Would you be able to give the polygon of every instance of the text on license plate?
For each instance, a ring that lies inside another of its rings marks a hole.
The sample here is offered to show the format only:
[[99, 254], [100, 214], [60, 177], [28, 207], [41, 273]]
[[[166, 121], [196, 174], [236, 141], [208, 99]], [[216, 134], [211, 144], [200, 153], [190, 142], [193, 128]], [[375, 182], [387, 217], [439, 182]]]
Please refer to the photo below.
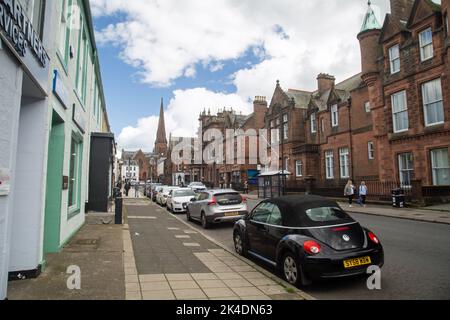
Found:
[[225, 216], [228, 217], [238, 216], [240, 214], [237, 212], [228, 212], [230, 213], [225, 213]]
[[360, 266], [367, 265], [372, 263], [370, 257], [361, 257], [363, 258], [358, 258], [354, 259], [344, 260], [344, 267], [348, 269], [349, 268], [357, 267]]

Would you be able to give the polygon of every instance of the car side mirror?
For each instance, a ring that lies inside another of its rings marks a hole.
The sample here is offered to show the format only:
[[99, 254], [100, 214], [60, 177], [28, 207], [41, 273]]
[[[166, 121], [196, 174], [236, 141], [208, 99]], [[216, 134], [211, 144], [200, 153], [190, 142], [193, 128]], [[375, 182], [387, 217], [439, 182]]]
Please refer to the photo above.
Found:
[[195, 198], [191, 198], [190, 201], [191, 202], [196, 202], [196, 199]]

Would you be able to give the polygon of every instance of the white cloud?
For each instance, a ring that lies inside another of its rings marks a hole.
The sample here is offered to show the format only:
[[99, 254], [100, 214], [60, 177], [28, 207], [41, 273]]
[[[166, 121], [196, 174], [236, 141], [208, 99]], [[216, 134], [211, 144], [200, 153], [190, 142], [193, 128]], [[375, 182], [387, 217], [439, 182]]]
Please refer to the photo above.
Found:
[[[171, 132], [173, 136], [195, 136], [198, 129], [200, 113], [204, 110], [216, 113], [219, 109], [232, 108], [238, 113], [246, 114], [250, 113], [252, 109], [251, 105], [236, 94], [216, 93], [203, 88], [196, 88], [187, 90], [176, 90], [165, 112], [165, 120], [167, 135], [168, 139]], [[158, 116], [151, 116], [139, 120], [135, 126], [130, 126], [123, 129], [118, 138], [118, 143], [120, 148], [131, 149], [138, 149], [142, 148], [147, 151], [152, 151], [156, 137], [156, 129], [158, 126]]]
[[[360, 29], [367, 7], [362, 0], [266, 0], [216, 0], [212, 1], [198, 0], [91, 0], [94, 15], [99, 16], [115, 15], [124, 19], [97, 31], [99, 43], [118, 45], [121, 49], [121, 58], [127, 63], [138, 69], [141, 81], [155, 87], [169, 87], [180, 77], [195, 78], [200, 66], [213, 73], [222, 70], [227, 62], [241, 58], [250, 50], [261, 62], [251, 64], [232, 75], [226, 75], [237, 88], [236, 93], [230, 94], [216, 93], [203, 89], [175, 91], [167, 112], [167, 130], [178, 135], [193, 134], [197, 125], [196, 117], [203, 107], [217, 108], [226, 106], [246, 109], [248, 99], [257, 95], [271, 96], [278, 78], [284, 88], [315, 90], [317, 74], [323, 72], [334, 74], [339, 81], [360, 71], [360, 50], [356, 36]], [[140, 120], [137, 126], [125, 128], [118, 139], [126, 145], [145, 145], [147, 149], [152, 147], [156, 128], [156, 116]], [[389, 6], [389, 0], [372, 0], [373, 6], [379, 6], [380, 18], [384, 16]]]

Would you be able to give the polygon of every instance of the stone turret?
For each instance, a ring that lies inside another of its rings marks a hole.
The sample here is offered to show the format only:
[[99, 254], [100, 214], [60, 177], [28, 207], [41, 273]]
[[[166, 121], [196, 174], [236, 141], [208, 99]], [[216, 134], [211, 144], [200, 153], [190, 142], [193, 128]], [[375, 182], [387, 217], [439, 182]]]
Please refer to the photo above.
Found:
[[358, 35], [358, 39], [360, 43], [361, 54], [362, 70], [362, 77], [365, 82], [369, 81], [371, 75], [378, 73], [378, 59], [382, 54], [382, 48], [379, 42], [381, 34], [381, 26], [371, 6], [371, 2], [369, 0], [368, 6], [368, 10], [365, 16], [361, 31]]

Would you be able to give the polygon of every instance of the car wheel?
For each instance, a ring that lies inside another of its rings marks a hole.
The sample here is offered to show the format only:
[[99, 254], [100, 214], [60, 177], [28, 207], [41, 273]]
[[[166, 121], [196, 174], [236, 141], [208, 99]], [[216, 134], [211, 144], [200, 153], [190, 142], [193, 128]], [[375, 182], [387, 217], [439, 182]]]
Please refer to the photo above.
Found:
[[201, 218], [202, 227], [205, 229], [209, 229], [210, 227], [210, 223], [207, 221], [205, 213], [202, 213]]
[[190, 214], [188, 207], [186, 213], [186, 218], [188, 222], [192, 222], [193, 221]]
[[235, 250], [238, 254], [242, 256], [246, 256], [247, 254], [247, 249], [244, 241], [242, 236], [240, 232], [236, 232], [234, 236], [234, 242]]
[[282, 262], [282, 271], [284, 279], [289, 283], [297, 287], [310, 285], [311, 283], [305, 276], [299, 263], [297, 258], [292, 253], [288, 253], [284, 255]]

